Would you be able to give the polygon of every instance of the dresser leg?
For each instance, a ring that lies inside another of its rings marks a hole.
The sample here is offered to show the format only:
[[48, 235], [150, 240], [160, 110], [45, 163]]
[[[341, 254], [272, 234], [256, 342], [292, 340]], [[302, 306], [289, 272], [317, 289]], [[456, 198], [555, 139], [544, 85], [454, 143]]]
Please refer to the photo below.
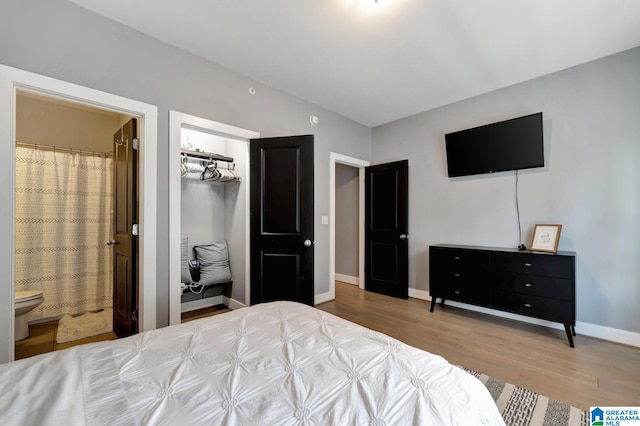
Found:
[[435, 305], [437, 301], [437, 297], [432, 297], [430, 308], [430, 312], [433, 312]]
[[573, 336], [574, 334], [572, 333], [573, 329], [573, 326], [569, 324], [564, 324], [564, 326], [569, 342], [571, 348], [574, 348]]
[[576, 336], [575, 326], [573, 325], [571, 325], [571, 329], [574, 337], [575, 336]]

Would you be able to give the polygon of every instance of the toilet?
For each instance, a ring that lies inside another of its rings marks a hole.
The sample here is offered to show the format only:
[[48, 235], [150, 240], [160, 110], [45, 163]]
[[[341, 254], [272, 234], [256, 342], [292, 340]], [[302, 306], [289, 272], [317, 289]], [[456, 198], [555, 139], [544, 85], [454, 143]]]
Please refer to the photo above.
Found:
[[15, 291], [15, 341], [17, 341], [28, 337], [29, 333], [28, 324], [26, 320], [26, 314], [44, 302], [43, 291]]

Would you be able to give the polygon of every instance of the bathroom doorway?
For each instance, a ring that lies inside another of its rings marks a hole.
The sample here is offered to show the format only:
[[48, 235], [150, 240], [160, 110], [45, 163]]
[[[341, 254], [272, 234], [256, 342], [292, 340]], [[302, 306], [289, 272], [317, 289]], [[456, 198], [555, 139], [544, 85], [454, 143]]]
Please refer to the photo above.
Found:
[[[113, 237], [114, 211], [113, 158], [114, 151], [113, 134], [126, 122], [131, 121], [132, 116], [19, 90], [16, 95], [15, 276], [15, 295], [42, 293], [39, 303], [24, 315], [24, 320], [32, 326], [31, 336], [16, 342], [16, 359], [22, 358], [45, 351], [116, 337], [112, 332], [113, 284], [113, 248], [107, 244]], [[22, 303], [17, 295], [15, 303]]]
[[139, 210], [139, 272], [140, 292], [138, 301], [139, 313], [138, 317], [139, 331], [148, 331], [156, 328], [156, 296], [158, 284], [156, 280], [157, 224], [157, 107], [146, 103], [11, 67], [0, 65], [0, 99], [4, 100], [0, 105], [0, 198], [6, 202], [0, 204], [0, 276], [5, 277], [0, 282], [0, 304], [5, 305], [0, 311], [0, 364], [14, 360], [14, 333], [15, 311], [14, 275], [15, 240], [15, 148], [16, 93], [20, 90], [44, 95], [57, 99], [132, 115], [138, 119], [140, 144], [139, 148], [140, 180], [138, 199]]

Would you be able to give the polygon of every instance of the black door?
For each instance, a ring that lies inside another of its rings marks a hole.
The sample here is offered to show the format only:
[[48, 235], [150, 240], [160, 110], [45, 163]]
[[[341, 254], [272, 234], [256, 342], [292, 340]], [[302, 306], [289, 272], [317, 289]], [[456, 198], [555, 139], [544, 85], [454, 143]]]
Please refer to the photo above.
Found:
[[255, 139], [250, 141], [250, 162], [251, 268], [251, 304], [280, 300], [298, 301], [314, 306], [314, 270], [313, 187], [313, 135], [301, 136]]
[[372, 166], [365, 168], [365, 289], [371, 291], [401, 298], [408, 298], [408, 160]]
[[132, 119], [114, 134], [114, 196], [113, 239], [106, 244], [114, 246], [113, 267], [113, 330], [120, 338], [138, 333], [137, 308], [138, 295], [137, 262], [137, 238], [133, 232], [133, 225], [137, 223], [137, 152], [134, 148], [134, 140], [137, 136], [136, 120]]

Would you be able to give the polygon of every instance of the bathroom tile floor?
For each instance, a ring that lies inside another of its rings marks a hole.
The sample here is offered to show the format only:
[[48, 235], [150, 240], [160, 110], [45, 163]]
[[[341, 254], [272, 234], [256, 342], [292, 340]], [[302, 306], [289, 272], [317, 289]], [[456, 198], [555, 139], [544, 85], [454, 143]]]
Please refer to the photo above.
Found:
[[[15, 342], [15, 360], [63, 349], [82, 344], [108, 340], [113, 340], [118, 338], [116, 334], [112, 332], [102, 334], [60, 344], [56, 342], [56, 337], [58, 321], [53, 321], [42, 323], [29, 325], [29, 337], [25, 339]], [[217, 305], [211, 307], [183, 313], [181, 322], [185, 322], [230, 311], [226, 305]]]

